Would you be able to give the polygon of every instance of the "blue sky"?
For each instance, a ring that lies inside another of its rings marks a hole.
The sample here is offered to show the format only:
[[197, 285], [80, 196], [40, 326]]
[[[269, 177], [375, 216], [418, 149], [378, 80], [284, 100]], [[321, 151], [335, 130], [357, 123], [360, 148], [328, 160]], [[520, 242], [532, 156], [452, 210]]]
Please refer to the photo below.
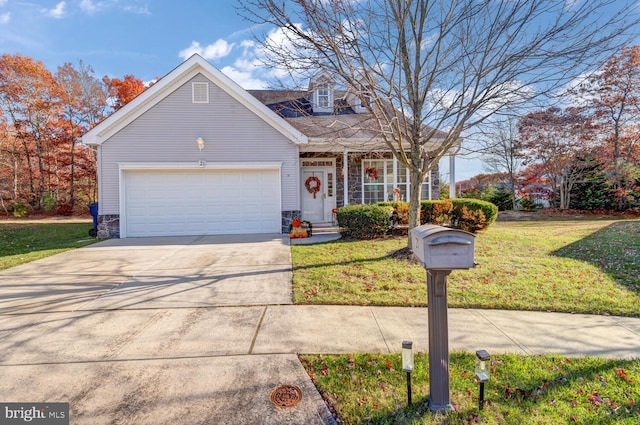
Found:
[[[106, 76], [121, 78], [126, 74], [147, 81], [166, 74], [196, 51], [245, 88], [268, 88], [271, 72], [257, 65], [255, 61], [256, 47], [252, 40], [252, 30], [260, 30], [237, 14], [237, 0], [184, 0], [180, 1], [118, 0], [82, 0], [46, 1], [0, 0], [0, 49], [1, 53], [20, 54], [42, 61], [53, 72], [67, 61], [77, 65], [79, 60], [93, 67], [98, 77]], [[483, 171], [480, 161], [466, 161], [459, 159], [456, 168], [457, 180], [466, 179]], [[444, 160], [442, 171], [447, 174], [448, 160]]]
[[[56, 0], [48, 1], [0, 0], [0, 52], [14, 54], [19, 53], [42, 61], [52, 71], [66, 62], [77, 64], [79, 60], [93, 67], [98, 77], [106, 76], [121, 78], [127, 74], [146, 81], [165, 75], [196, 51], [246, 89], [268, 88], [272, 71], [260, 66], [255, 61], [257, 47], [252, 40], [252, 30], [262, 30], [239, 16], [236, 10], [238, 0], [184, 0], [175, 2], [166, 0]], [[458, 158], [456, 166], [456, 180], [466, 179], [484, 171], [480, 161]], [[444, 159], [441, 169], [444, 179], [448, 181], [448, 160]]]
[[235, 9], [236, 1], [230, 0], [201, 1], [88, 0], [40, 1], [0, 0], [0, 50], [4, 53], [19, 53], [43, 61], [51, 71], [66, 62], [76, 63], [80, 60], [94, 68], [98, 76], [120, 77], [129, 74], [146, 81], [166, 74], [185, 58], [180, 55], [199, 47], [203, 55], [218, 68], [223, 69], [246, 88], [258, 88], [262, 83], [259, 74], [246, 59], [252, 54], [250, 23], [238, 16]]

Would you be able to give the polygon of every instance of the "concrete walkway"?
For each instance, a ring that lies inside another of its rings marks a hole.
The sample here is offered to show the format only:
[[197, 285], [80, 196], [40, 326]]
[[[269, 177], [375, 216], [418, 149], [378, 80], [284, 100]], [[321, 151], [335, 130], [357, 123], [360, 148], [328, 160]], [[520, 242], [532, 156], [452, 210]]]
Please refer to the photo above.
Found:
[[[300, 353], [399, 353], [402, 340], [413, 340], [416, 351], [428, 350], [427, 308], [335, 306], [304, 306], [291, 304], [289, 241], [279, 237], [268, 237], [258, 240], [195, 237], [109, 241], [0, 272], [0, 401], [69, 401], [72, 424], [140, 424], [195, 423], [237, 424], [332, 424], [333, 419], [295, 354]], [[449, 309], [449, 349], [471, 351], [485, 349], [492, 353], [544, 354], [555, 353], [570, 356], [600, 356], [618, 358], [640, 358], [640, 318], [507, 311]], [[271, 390], [282, 384], [296, 385], [302, 390], [302, 402], [295, 408], [279, 409], [270, 402]]]

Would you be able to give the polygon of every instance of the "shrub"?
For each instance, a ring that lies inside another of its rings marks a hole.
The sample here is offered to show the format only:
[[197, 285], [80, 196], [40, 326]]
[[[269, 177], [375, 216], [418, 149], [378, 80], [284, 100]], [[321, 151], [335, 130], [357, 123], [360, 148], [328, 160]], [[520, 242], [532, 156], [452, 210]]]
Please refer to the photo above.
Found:
[[489, 202], [473, 199], [454, 199], [452, 200], [426, 201], [421, 201], [421, 224], [431, 223], [432, 224], [445, 225], [473, 232], [481, 230], [487, 227], [496, 220], [498, 213], [498, 207]]
[[387, 209], [383, 206], [371, 204], [365, 205], [349, 205], [338, 209], [336, 216], [339, 225], [342, 229], [341, 234], [346, 237], [358, 239], [371, 239], [385, 235], [388, 231], [390, 227], [390, 217]]
[[472, 199], [452, 199], [453, 207], [453, 219], [451, 223], [453, 227], [473, 232], [485, 229], [497, 219], [498, 213], [498, 207], [490, 202]]
[[525, 211], [533, 211], [541, 208], [541, 206], [533, 200], [527, 197], [526, 197], [519, 199], [519, 204], [521, 209]]
[[21, 202], [15, 202], [12, 207], [13, 209], [13, 215], [17, 218], [22, 218], [26, 216], [28, 212], [27, 207]]
[[451, 223], [452, 221], [453, 204], [451, 200], [426, 200], [421, 202], [421, 224], [426, 224], [428, 223], [442, 225]]
[[378, 202], [376, 205], [391, 209], [391, 221], [393, 225], [408, 225], [409, 219], [409, 202], [398, 202], [394, 201], [392, 202]]
[[490, 196], [485, 200], [492, 203], [497, 206], [499, 211], [507, 211], [513, 209], [513, 198], [510, 192], [506, 188], [500, 187]]

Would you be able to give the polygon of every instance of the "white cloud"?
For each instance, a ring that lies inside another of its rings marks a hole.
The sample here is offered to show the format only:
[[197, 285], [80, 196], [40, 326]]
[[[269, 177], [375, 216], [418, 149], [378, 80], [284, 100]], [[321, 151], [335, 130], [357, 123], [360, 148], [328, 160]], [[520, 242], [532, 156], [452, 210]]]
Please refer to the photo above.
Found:
[[569, 82], [556, 93], [556, 97], [562, 99], [566, 104], [574, 106], [584, 106], [588, 104], [593, 100], [594, 96], [584, 92], [580, 89], [586, 89], [584, 90], [595, 92], [597, 88], [597, 79], [590, 78], [592, 77], [600, 75], [603, 71], [597, 70], [598, 71], [583, 73], [581, 74]]
[[0, 25], [3, 24], [8, 24], [10, 21], [11, 15], [8, 11], [7, 13], [1, 14], [0, 15]]
[[208, 45], [203, 48], [198, 41], [193, 41], [189, 47], [179, 52], [179, 57], [185, 60], [196, 53], [208, 60], [216, 60], [228, 56], [231, 52], [235, 44], [230, 44], [223, 39], [218, 39], [213, 43]]
[[103, 4], [104, 3], [95, 3], [91, 0], [81, 0], [80, 4], [80, 8], [85, 12], [90, 15], [93, 15], [102, 8]]
[[79, 5], [80, 9], [90, 16], [92, 16], [99, 12], [107, 10], [120, 9], [126, 12], [139, 14], [150, 15], [148, 4], [144, 3], [141, 4], [137, 1], [132, 4], [122, 4], [117, 0], [80, 0]]
[[56, 19], [60, 19], [64, 17], [65, 13], [66, 3], [65, 1], [62, 1], [58, 3], [54, 9], [42, 9], [42, 12], [47, 15], [51, 17]]
[[0, 7], [1, 7], [7, 4], [8, 0], [0, 0]]
[[143, 15], [150, 15], [151, 13], [147, 4], [145, 4], [141, 6], [126, 6], [125, 5], [124, 10], [128, 12]]
[[267, 89], [269, 84], [265, 81], [254, 77], [253, 73], [241, 71], [234, 68], [230, 66], [226, 66], [220, 70], [228, 77], [245, 89]]

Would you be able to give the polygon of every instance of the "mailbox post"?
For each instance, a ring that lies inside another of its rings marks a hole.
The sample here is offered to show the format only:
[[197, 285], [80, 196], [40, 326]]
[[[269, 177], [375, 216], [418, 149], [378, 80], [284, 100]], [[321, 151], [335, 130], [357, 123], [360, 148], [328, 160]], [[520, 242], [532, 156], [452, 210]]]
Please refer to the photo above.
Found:
[[462, 270], [474, 267], [474, 243], [475, 235], [465, 231], [427, 224], [412, 229], [411, 233], [413, 253], [425, 267], [427, 274], [428, 315], [430, 388], [429, 406], [432, 411], [454, 410], [450, 400], [449, 368], [448, 327], [447, 302], [447, 278], [452, 270]]

